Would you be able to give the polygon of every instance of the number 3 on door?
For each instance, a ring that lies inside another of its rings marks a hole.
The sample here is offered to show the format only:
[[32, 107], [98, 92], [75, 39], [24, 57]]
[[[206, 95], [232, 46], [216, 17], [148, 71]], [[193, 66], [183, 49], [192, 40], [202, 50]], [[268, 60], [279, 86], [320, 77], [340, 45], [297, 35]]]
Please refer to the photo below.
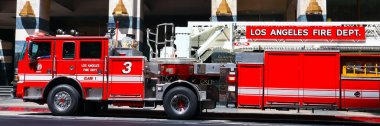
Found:
[[125, 67], [125, 69], [122, 69], [122, 73], [125, 74], [127, 74], [131, 72], [132, 63], [130, 62], [124, 62], [124, 64], [123, 64]]

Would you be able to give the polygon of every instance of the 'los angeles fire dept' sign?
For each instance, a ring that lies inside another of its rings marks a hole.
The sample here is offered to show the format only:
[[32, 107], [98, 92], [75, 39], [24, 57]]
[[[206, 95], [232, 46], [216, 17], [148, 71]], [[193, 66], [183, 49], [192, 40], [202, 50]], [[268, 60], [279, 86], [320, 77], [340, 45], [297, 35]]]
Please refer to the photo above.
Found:
[[365, 40], [365, 28], [361, 26], [348, 26], [344, 27], [330, 26], [247, 26], [246, 29], [246, 38], [249, 39], [318, 39], [341, 40]]

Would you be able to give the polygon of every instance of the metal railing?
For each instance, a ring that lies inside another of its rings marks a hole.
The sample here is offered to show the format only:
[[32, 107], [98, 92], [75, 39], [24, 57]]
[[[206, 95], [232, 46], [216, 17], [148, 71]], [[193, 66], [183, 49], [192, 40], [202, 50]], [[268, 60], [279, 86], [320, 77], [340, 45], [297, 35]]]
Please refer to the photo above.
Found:
[[380, 77], [379, 67], [378, 64], [372, 65], [370, 65], [364, 64], [364, 66], [362, 65], [344, 65], [342, 68], [342, 76], [347, 77]]
[[[165, 23], [157, 25], [156, 30], [155, 28], [156, 32], [152, 32], [152, 30], [148, 28], [147, 31], [147, 42], [150, 49], [150, 58], [159, 58], [159, 53], [160, 49], [165, 48], [169, 45], [170, 47], [174, 47], [174, 28], [175, 28], [173, 23]], [[164, 40], [163, 41], [159, 41], [160, 37], [159, 35], [163, 35], [164, 36]], [[160, 33], [160, 29], [162, 29], [165, 31], [162, 33]], [[150, 43], [150, 42], [154, 43], [154, 47], [152, 48], [152, 46]], [[169, 33], [170, 32], [171, 32], [170, 35], [171, 35], [168, 39], [167, 37]], [[155, 37], [152, 40], [151, 36]], [[163, 51], [165, 51], [164, 53], [166, 54], [166, 50]], [[153, 48], [154, 48], [156, 49], [154, 51]], [[161, 47], [162, 46], [164, 47]]]

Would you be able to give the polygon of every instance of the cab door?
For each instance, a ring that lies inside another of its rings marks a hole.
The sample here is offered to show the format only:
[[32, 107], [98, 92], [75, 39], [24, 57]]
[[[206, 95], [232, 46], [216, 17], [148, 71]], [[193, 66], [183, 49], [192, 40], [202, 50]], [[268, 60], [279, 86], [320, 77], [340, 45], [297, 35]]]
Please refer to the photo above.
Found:
[[76, 69], [77, 54], [76, 56], [77, 48], [76, 50], [77, 45], [76, 45], [75, 41], [70, 41], [60, 40], [56, 42], [57, 47], [58, 46], [63, 48], [57, 48], [56, 51], [56, 66], [57, 73], [56, 71], [57, 76], [63, 76], [71, 78], [76, 79]]
[[107, 50], [105, 46], [106, 42], [101, 40], [81, 40], [83, 41], [79, 41], [79, 55], [78, 59], [76, 63], [76, 71], [77, 79], [81, 84], [85, 92], [85, 98], [88, 100], [101, 100], [104, 95], [103, 94], [103, 88], [105, 84], [104, 82], [105, 78], [104, 74], [105, 54]]
[[[31, 42], [29, 46], [29, 50], [28, 54], [29, 62], [26, 63], [24, 79], [25, 79], [25, 92], [28, 92], [30, 89], [30, 92], [42, 92], [43, 89], [46, 85], [53, 77], [53, 69], [54, 45], [54, 41], [48, 40], [50, 41], [44, 40], [37, 40], [32, 42]], [[30, 93], [25, 93], [27, 94], [23, 97], [26, 99], [30, 98], [35, 99], [42, 98], [42, 94]]]

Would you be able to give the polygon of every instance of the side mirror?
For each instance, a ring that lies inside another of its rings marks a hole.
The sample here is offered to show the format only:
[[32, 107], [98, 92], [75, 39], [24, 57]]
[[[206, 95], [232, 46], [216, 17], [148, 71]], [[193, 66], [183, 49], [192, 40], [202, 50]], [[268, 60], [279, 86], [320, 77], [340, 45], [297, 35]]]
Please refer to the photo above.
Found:
[[[36, 58], [34, 54], [33, 56], [33, 52], [34, 48], [33, 47], [34, 43], [32, 41], [29, 46], [28, 54], [29, 60], [30, 58], [29, 62], [32, 63], [36, 62]], [[36, 50], [38, 48], [37, 46]]]
[[35, 63], [36, 62], [40, 59], [42, 58], [40, 57], [30, 57], [30, 60], [29, 60], [31, 64]]

